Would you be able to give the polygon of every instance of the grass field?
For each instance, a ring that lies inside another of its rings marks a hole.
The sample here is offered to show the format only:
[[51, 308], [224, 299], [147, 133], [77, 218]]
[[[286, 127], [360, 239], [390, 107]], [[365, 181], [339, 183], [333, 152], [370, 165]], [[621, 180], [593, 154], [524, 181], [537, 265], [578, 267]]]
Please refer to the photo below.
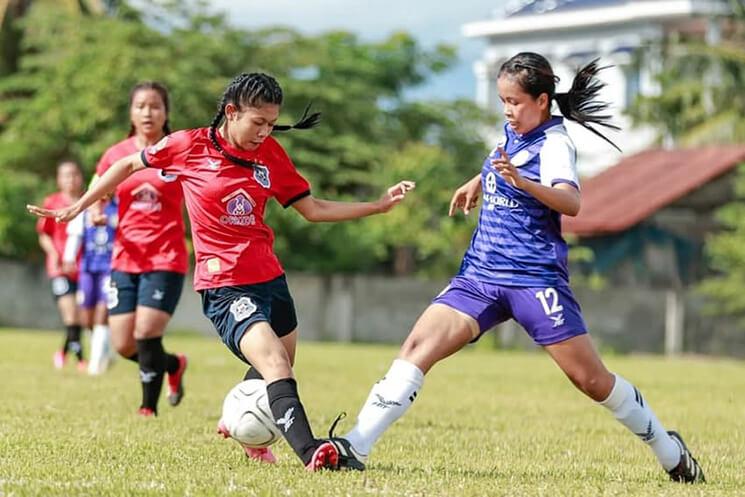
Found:
[[[167, 336], [167, 349], [186, 352], [190, 358], [183, 405], [172, 409], [163, 398], [158, 419], [142, 419], [135, 415], [140, 396], [135, 365], [120, 361], [104, 376], [96, 378], [77, 373], [72, 366], [61, 372], [53, 371], [50, 358], [62, 334], [0, 330], [0, 496], [349, 496], [622, 495], [743, 495], [745, 491], [745, 363], [707, 358], [606, 357], [608, 365], [637, 384], [666, 426], [680, 430], [704, 468], [709, 484], [693, 487], [670, 483], [647, 448], [603, 410], [577, 392], [543, 353], [498, 352], [481, 349], [465, 350], [432, 370], [414, 407], [379, 441], [365, 473], [307, 473], [283, 441], [274, 447], [280, 463], [273, 467], [246, 460], [236, 443], [218, 438], [214, 432], [224, 394], [243, 376], [244, 368], [218, 341], [190, 335]], [[301, 343], [296, 368], [301, 395], [318, 436], [323, 434], [339, 410], [346, 410], [352, 419], [372, 384], [384, 373], [395, 354], [395, 347]]]

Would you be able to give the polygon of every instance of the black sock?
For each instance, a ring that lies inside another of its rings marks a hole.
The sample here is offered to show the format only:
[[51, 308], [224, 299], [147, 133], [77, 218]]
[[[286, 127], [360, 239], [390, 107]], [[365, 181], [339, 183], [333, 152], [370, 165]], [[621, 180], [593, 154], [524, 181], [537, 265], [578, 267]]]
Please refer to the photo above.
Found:
[[69, 351], [75, 354], [75, 355], [79, 361], [83, 359], [82, 346], [80, 339], [81, 331], [81, 325], [66, 325], [66, 338], [63, 350], [66, 354]]
[[255, 367], [251, 366], [247, 371], [243, 379], [244, 381], [252, 379], [259, 379], [263, 380], [264, 378], [263, 377], [258, 371]]
[[296, 380], [290, 378], [275, 381], [267, 385], [267, 393], [269, 405], [278, 427], [286, 440], [305, 465], [309, 463], [314, 452], [318, 445], [318, 441], [314, 438], [303, 407], [298, 396]]
[[123, 356], [124, 358], [128, 360], [139, 364], [139, 362], [138, 353], [136, 352], [129, 356]]
[[157, 404], [161, 392], [165, 368], [165, 354], [162, 344], [162, 337], [154, 337], [156, 338], [140, 339], [136, 340], [137, 346], [140, 369], [140, 376], [143, 394], [141, 407], [148, 408], [157, 413]]
[[170, 374], [175, 373], [178, 369], [180, 365], [180, 360], [179, 362], [178, 356], [169, 353], [165, 353], [165, 371]]

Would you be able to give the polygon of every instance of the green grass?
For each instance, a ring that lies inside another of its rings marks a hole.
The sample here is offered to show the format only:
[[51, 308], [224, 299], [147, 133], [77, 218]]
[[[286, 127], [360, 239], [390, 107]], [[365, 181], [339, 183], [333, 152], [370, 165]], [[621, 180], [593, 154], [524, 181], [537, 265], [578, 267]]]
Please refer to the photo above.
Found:
[[[463, 351], [434, 368], [413, 408], [379, 441], [365, 473], [307, 473], [283, 441], [274, 447], [280, 463], [273, 467], [246, 460], [236, 443], [218, 438], [214, 432], [224, 394], [241, 378], [245, 368], [216, 340], [177, 334], [166, 338], [167, 348], [188, 353], [191, 365], [186, 378], [187, 394], [182, 405], [173, 409], [162, 399], [159, 419], [142, 419], [134, 414], [140, 398], [135, 365], [121, 360], [104, 376], [95, 378], [77, 373], [72, 366], [59, 373], [51, 368], [51, 354], [61, 340], [61, 334], [0, 330], [0, 496], [339, 496], [354, 495], [391, 496], [578, 495], [742, 495], [745, 490], [745, 364], [707, 358], [609, 357], [608, 366], [637, 384], [666, 426], [680, 430], [704, 468], [710, 483], [694, 487], [670, 483], [649, 450], [607, 413], [577, 392], [543, 353], [497, 352], [482, 348]], [[385, 372], [396, 352], [396, 347], [300, 343], [296, 370], [302, 398], [318, 435], [323, 434], [336, 414], [345, 409], [352, 419], [372, 384]]]

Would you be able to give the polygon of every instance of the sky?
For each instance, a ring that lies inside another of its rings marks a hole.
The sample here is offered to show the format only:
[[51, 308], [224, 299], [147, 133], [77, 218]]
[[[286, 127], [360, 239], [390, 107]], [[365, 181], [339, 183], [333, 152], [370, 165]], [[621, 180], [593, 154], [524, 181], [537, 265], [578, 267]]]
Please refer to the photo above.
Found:
[[506, 0], [237, 0], [211, 0], [213, 8], [226, 12], [230, 23], [239, 27], [256, 28], [282, 24], [306, 34], [316, 34], [326, 31], [340, 29], [356, 33], [365, 41], [377, 41], [396, 31], [407, 31], [426, 49], [441, 43], [446, 43], [458, 49], [459, 62], [449, 71], [433, 78], [428, 83], [412, 92], [412, 98], [429, 98], [446, 99], [475, 97], [475, 81], [471, 66], [479, 57], [485, 45], [484, 41], [465, 38], [461, 33], [461, 26], [468, 22], [484, 20], [501, 14]]

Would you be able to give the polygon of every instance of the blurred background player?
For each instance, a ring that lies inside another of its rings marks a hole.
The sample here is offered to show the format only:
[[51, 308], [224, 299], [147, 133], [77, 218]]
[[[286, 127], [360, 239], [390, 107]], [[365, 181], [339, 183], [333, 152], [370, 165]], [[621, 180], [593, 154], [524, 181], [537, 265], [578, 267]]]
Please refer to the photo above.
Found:
[[525, 52], [514, 56], [500, 67], [497, 84], [505, 115], [504, 137], [484, 162], [480, 173], [456, 191], [451, 203], [450, 216], [459, 208], [468, 213], [484, 190], [479, 222], [458, 274], [418, 319], [385, 377], [374, 385], [350, 433], [336, 440], [342, 466], [363, 470], [365, 459], [382, 433], [411, 406], [423, 384], [424, 376], [435, 363], [453, 354], [497, 324], [513, 318], [522, 325], [537, 345], [541, 345], [578, 389], [611, 412], [615, 418], [648, 445], [672, 480], [689, 483], [705, 481], [703, 472], [678, 433], [666, 431], [639, 390], [620, 375], [608, 372], [590, 340], [580, 309], [570, 288], [567, 266], [568, 248], [561, 235], [561, 215], [577, 216], [580, 206], [579, 182], [576, 167], [576, 149], [563, 124], [563, 117], [550, 115], [553, 100], [563, 115], [605, 139], [591, 124], [607, 125], [608, 116], [598, 114], [608, 107], [595, 98], [604, 85], [597, 78], [597, 60], [579, 70], [568, 93], [555, 93], [558, 80], [546, 58], [538, 54]]
[[[342, 221], [386, 212], [399, 203], [414, 185], [410, 182], [402, 182], [390, 188], [375, 202], [339, 202], [317, 199], [311, 195], [309, 182], [301, 176], [280, 144], [270, 136], [272, 131], [312, 127], [318, 122], [318, 114], [305, 116], [293, 126], [276, 126], [283, 99], [281, 87], [273, 77], [260, 73], [244, 73], [235, 78], [225, 90], [217, 113], [209, 127], [180, 131], [138, 153], [117, 161], [90, 191], [72, 207], [54, 211], [28, 206], [32, 213], [64, 220], [73, 217], [115, 185], [138, 174], [147, 166], [148, 173], [175, 174], [177, 184], [183, 187], [191, 222], [196, 258], [194, 288], [201, 293], [204, 313], [212, 322], [223, 341], [236, 357], [254, 367], [267, 384], [267, 397], [272, 414], [284, 437], [308, 470], [337, 469], [338, 453], [333, 443], [314, 437], [299, 395], [292, 368], [297, 340], [297, 316], [283, 269], [273, 249], [274, 233], [263, 221], [266, 203], [274, 197], [285, 208], [291, 206], [310, 222]], [[268, 450], [246, 449], [247, 456], [273, 463], [274, 457]]]
[[102, 216], [94, 220], [91, 211], [84, 212], [68, 223], [67, 231], [68, 235], [63, 258], [63, 268], [72, 268], [80, 258], [77, 298], [80, 312], [80, 321], [83, 328], [92, 330], [88, 363], [88, 373], [94, 375], [102, 373], [107, 369], [111, 358], [110, 333], [108, 325], [107, 296], [110, 275], [111, 257], [118, 218], [118, 203], [114, 199], [106, 204]]
[[[86, 369], [81, 340], [81, 330], [75, 296], [77, 288], [78, 271], [76, 262], [63, 268], [63, 256], [67, 235], [67, 223], [57, 223], [52, 219], [42, 218], [37, 221], [37, 230], [39, 243], [46, 255], [46, 270], [51, 283], [52, 290], [65, 330], [65, 337], [62, 348], [54, 353], [53, 362], [55, 368], [60, 369], [64, 367], [68, 351], [76, 356], [78, 369], [82, 371]], [[56, 180], [59, 191], [46, 197], [43, 202], [44, 208], [57, 209], [69, 206], [79, 199], [82, 192], [83, 178], [79, 165], [73, 161], [63, 161], [57, 165]]]
[[[156, 416], [165, 372], [168, 374], [168, 402], [176, 407], [184, 396], [183, 375], [187, 366], [186, 355], [165, 353], [162, 341], [163, 335], [180, 298], [188, 262], [183, 215], [183, 192], [175, 177], [163, 174], [159, 170], [147, 169], [132, 175], [116, 187], [115, 196], [118, 201], [118, 225], [114, 242], [111, 266], [112, 270], [108, 295], [109, 322], [113, 346], [122, 357], [138, 363], [142, 392], [142, 400], [138, 413], [143, 416]], [[103, 175], [116, 161], [157, 143], [169, 133], [169, 97], [167, 89], [158, 82], [141, 82], [133, 87], [130, 93], [130, 128], [129, 137], [109, 148], [103, 155], [96, 168], [97, 177]], [[94, 215], [98, 215], [102, 208], [100, 204], [94, 207]]]

